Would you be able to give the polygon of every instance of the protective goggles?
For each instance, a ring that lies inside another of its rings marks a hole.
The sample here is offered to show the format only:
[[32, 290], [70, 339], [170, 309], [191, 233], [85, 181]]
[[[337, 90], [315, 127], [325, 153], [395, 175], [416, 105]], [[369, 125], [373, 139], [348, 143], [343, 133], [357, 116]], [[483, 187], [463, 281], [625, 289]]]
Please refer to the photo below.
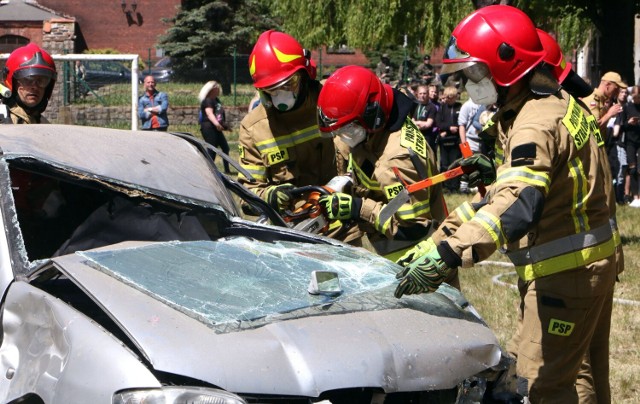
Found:
[[51, 83], [51, 78], [44, 76], [30, 76], [17, 79], [18, 85], [22, 87], [32, 87], [45, 88]]
[[484, 78], [490, 76], [490, 71], [487, 65], [483, 63], [479, 62], [475, 62], [469, 66], [462, 69], [462, 73], [470, 80], [476, 83], [480, 82]]
[[289, 91], [297, 93], [300, 85], [301, 79], [301, 75], [297, 72], [287, 79], [275, 85], [268, 88], [260, 89], [264, 92], [272, 96], [276, 91]]

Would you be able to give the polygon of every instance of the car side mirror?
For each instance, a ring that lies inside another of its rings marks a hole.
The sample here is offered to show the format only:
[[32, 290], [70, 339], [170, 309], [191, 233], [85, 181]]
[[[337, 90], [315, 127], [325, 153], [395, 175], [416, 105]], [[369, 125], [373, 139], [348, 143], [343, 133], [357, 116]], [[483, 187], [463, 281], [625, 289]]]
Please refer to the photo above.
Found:
[[340, 286], [339, 277], [337, 272], [329, 271], [312, 271], [310, 282], [308, 288], [308, 293], [315, 295], [320, 295], [337, 296], [343, 293], [343, 292]]

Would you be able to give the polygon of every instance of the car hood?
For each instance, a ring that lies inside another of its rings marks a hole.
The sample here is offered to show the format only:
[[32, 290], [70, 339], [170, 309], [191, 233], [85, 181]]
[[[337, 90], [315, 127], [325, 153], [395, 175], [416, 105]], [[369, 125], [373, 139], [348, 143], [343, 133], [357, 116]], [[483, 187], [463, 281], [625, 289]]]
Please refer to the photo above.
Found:
[[[393, 294], [397, 265], [385, 259], [354, 247], [288, 242], [264, 243], [242, 237], [211, 242], [159, 243], [143, 245], [127, 244], [55, 258], [54, 262], [98, 303], [122, 328], [156, 370], [192, 377], [238, 393], [298, 395], [316, 397], [324, 391], [352, 387], [379, 387], [387, 392], [449, 389], [466, 378], [499, 364], [502, 352], [494, 335], [457, 291], [445, 284], [437, 293], [394, 299]], [[332, 270], [339, 273], [343, 294], [335, 297], [309, 295], [307, 288], [312, 270]]]

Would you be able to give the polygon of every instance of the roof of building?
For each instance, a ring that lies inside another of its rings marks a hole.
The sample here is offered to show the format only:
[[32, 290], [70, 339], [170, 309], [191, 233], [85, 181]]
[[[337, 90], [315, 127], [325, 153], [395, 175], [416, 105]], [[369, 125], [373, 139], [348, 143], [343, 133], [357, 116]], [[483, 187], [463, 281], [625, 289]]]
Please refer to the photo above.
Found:
[[56, 18], [67, 17], [60, 14], [58, 14], [40, 5], [36, 1], [30, 0], [0, 0], [0, 21], [42, 21]]

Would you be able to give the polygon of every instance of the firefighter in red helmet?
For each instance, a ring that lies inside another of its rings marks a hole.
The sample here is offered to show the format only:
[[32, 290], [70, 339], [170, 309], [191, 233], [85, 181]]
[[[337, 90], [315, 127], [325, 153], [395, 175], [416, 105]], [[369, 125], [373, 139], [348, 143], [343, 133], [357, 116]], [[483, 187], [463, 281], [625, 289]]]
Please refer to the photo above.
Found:
[[[555, 76], [543, 64], [546, 54], [535, 27], [525, 13], [511, 6], [497, 5], [482, 8], [467, 16], [454, 30], [445, 50], [443, 72], [462, 71], [467, 80], [466, 88], [471, 98], [480, 103], [498, 102], [499, 110], [491, 119], [504, 153], [504, 163], [497, 168], [497, 180], [488, 188], [484, 199], [464, 207], [464, 219], [460, 225], [460, 214], [455, 212], [439, 227], [436, 248], [414, 254], [412, 262], [407, 263], [395, 296], [434, 291], [451, 271], [459, 267], [466, 268], [486, 259], [499, 248], [513, 263], [519, 278], [520, 303], [517, 354], [517, 372], [522, 390], [532, 403], [542, 402], [577, 403], [576, 378], [585, 355], [598, 360], [598, 374], [593, 374], [599, 402], [610, 402], [608, 375], [608, 344], [613, 292], [616, 278], [615, 237], [610, 224], [610, 210], [607, 204], [605, 162], [598, 146], [602, 142], [597, 123], [572, 96], [560, 87]], [[452, 232], [448, 227], [451, 218], [458, 227]]]
[[239, 135], [239, 163], [255, 178], [253, 183], [239, 174], [239, 181], [281, 213], [290, 207], [291, 199], [290, 190], [294, 187], [309, 185], [323, 185], [336, 175], [335, 150], [332, 139], [320, 137], [316, 115], [317, 101], [321, 86], [316, 79], [316, 68], [309, 51], [304, 49], [294, 38], [285, 33], [269, 30], [260, 35], [249, 57], [249, 70], [255, 86], [260, 95], [261, 103], [242, 120]]
[[[330, 218], [355, 221], [362, 231], [367, 234], [372, 245], [379, 254], [394, 259], [421, 240], [426, 238], [446, 216], [441, 184], [416, 192], [398, 209], [389, 204], [403, 187], [394, 174], [393, 167], [397, 167], [409, 184], [437, 174], [434, 155], [423, 135], [411, 120], [412, 102], [407, 96], [381, 81], [373, 71], [359, 66], [346, 66], [335, 71], [325, 82], [318, 101], [318, 110], [320, 130], [339, 138], [351, 148], [349, 167], [354, 184], [351, 193], [336, 193], [321, 197], [320, 201]], [[450, 281], [457, 285], [457, 277], [454, 273]]]
[[31, 43], [25, 46], [15, 49], [10, 55], [3, 70], [3, 85], [8, 90], [3, 94], [4, 102], [8, 108], [12, 123], [24, 123], [28, 124], [49, 122], [41, 114], [46, 108], [53, 91], [57, 74], [54, 61], [48, 53], [35, 44]]

